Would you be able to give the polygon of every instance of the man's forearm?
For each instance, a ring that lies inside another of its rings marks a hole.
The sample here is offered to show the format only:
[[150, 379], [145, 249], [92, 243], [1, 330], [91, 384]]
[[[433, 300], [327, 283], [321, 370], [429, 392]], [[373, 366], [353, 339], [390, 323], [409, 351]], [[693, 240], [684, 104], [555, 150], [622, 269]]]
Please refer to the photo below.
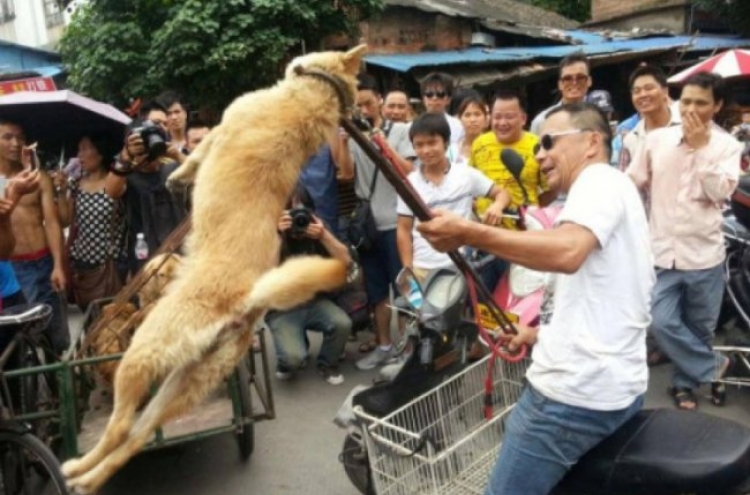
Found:
[[114, 199], [119, 199], [124, 194], [126, 185], [126, 178], [115, 174], [111, 172], [106, 176], [105, 182], [105, 193], [110, 197]]
[[350, 253], [347, 247], [334, 236], [331, 232], [326, 229], [320, 239], [321, 244], [332, 257], [348, 264], [352, 261]]
[[397, 248], [400, 260], [404, 267], [413, 267], [413, 237], [411, 231], [404, 233], [400, 230], [397, 233]]
[[492, 254], [511, 263], [516, 263], [534, 270], [554, 272], [571, 273], [575, 272], [584, 261], [590, 250], [583, 246], [575, 236], [567, 233], [561, 227], [556, 229], [541, 231], [528, 231], [520, 232], [502, 229], [473, 222], [467, 222], [463, 243]]

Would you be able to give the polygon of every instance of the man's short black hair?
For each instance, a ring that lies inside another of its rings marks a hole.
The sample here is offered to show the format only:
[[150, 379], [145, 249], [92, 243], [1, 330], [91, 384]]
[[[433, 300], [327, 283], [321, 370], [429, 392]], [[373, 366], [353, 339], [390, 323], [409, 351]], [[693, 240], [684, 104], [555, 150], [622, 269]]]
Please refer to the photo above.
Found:
[[505, 101], [512, 100], [517, 100], [520, 108], [524, 112], [526, 112], [526, 104], [525, 100], [523, 96], [519, 91], [511, 89], [501, 89], [494, 93], [492, 101], [492, 104], [490, 108], [494, 107], [495, 102], [499, 100]]
[[150, 100], [142, 105], [139, 111], [139, 117], [141, 120], [145, 120], [148, 118], [148, 114], [153, 111], [160, 111], [166, 114], [167, 112], [166, 108], [159, 101], [155, 100]]
[[172, 90], [167, 90], [160, 94], [156, 99], [157, 102], [162, 105], [165, 109], [169, 109], [173, 104], [178, 104], [187, 112], [189, 111], [189, 107], [186, 101], [181, 94], [176, 91]]
[[562, 104], [555, 108], [547, 114], [547, 119], [555, 114], [564, 112], [568, 114], [573, 125], [580, 130], [585, 130], [594, 131], [601, 134], [604, 148], [605, 146], [607, 161], [611, 160], [611, 156], [612, 150], [611, 145], [612, 139], [612, 131], [606, 116], [599, 107], [591, 103], [585, 102]]
[[698, 72], [688, 77], [683, 84], [683, 88], [690, 85], [699, 87], [703, 89], [710, 90], [712, 94], [715, 103], [721, 102], [725, 102], [726, 98], [726, 86], [722, 77], [716, 74], [705, 72]]
[[7, 125], [11, 125], [19, 127], [25, 132], [25, 130], [24, 126], [20, 122], [10, 119], [4, 117], [0, 117], [0, 126]]
[[442, 137], [446, 146], [450, 143], [450, 127], [444, 115], [442, 114], [428, 112], [422, 114], [413, 121], [410, 127], [409, 133], [409, 137], [412, 142], [416, 135], [438, 136]]
[[562, 69], [576, 63], [584, 63], [586, 66], [588, 71], [590, 72], [590, 66], [588, 58], [583, 51], [577, 51], [572, 53], [571, 53], [562, 58], [559, 64], [559, 72], [562, 73]]
[[454, 91], [455, 85], [453, 77], [446, 73], [440, 72], [432, 72], [423, 79], [420, 84], [420, 91], [423, 95], [427, 89], [439, 86], [446, 92], [447, 96], [452, 96]]
[[645, 76], [651, 76], [662, 88], [666, 88], [668, 84], [666, 74], [659, 67], [651, 65], [642, 65], [635, 69], [631, 74], [629, 78], [629, 88], [632, 89], [636, 79]]
[[186, 135], [190, 129], [207, 128], [212, 128], [207, 121], [199, 117], [192, 117], [188, 119], [186, 124], [185, 131]]
[[378, 84], [376, 80], [372, 75], [365, 73], [361, 73], [357, 75], [357, 90], [362, 91], [369, 90], [378, 95], [381, 95]]

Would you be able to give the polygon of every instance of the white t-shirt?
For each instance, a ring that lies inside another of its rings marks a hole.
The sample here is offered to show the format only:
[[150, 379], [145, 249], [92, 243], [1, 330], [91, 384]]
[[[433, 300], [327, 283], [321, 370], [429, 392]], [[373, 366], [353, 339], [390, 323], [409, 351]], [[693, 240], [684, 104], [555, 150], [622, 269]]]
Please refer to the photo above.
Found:
[[[475, 198], [488, 196], [494, 185], [492, 181], [476, 169], [469, 167], [452, 165], [441, 183], [437, 185], [427, 180], [422, 174], [419, 168], [408, 175], [408, 179], [418, 194], [430, 209], [442, 209], [450, 211], [465, 218], [470, 218], [472, 211], [472, 205]], [[429, 270], [452, 265], [447, 254], [436, 251], [421, 235], [416, 229], [419, 220], [415, 219], [412, 232], [413, 240], [413, 267], [422, 269]], [[402, 216], [414, 217], [413, 212], [399, 196], [397, 203], [397, 215]]]
[[459, 119], [446, 113], [445, 116], [450, 128], [450, 143], [454, 144], [459, 142], [463, 139], [464, 135], [464, 130], [463, 125]]
[[650, 318], [651, 293], [655, 278], [648, 226], [643, 206], [633, 182], [622, 172], [604, 163], [586, 166], [570, 189], [565, 205], [557, 223], [569, 222], [585, 227], [597, 237], [600, 247], [594, 250], [575, 274], [556, 274], [548, 289], [541, 308], [539, 337], [532, 354], [532, 363], [527, 374], [528, 381], [547, 398], [570, 405], [595, 410], [618, 410], [628, 407], [637, 397], [646, 391], [648, 378], [645, 338]]

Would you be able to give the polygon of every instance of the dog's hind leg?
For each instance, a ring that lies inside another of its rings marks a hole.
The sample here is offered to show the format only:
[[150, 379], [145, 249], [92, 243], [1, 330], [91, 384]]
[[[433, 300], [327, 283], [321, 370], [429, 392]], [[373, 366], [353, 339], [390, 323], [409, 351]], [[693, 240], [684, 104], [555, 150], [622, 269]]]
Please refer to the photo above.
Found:
[[145, 445], [158, 427], [188, 411], [206, 397], [234, 368], [241, 357], [247, 352], [252, 338], [252, 333], [250, 323], [244, 323], [242, 329], [233, 328], [230, 335], [225, 334], [226, 340], [222, 339], [219, 347], [201, 360], [174, 371], [169, 375], [134, 425], [126, 441], [99, 463], [95, 468], [79, 477], [69, 480], [68, 484], [76, 493], [87, 494], [95, 492], [120, 468]]
[[62, 466], [62, 473], [67, 478], [73, 478], [87, 472], [112, 451], [125, 441], [131, 429], [137, 409], [149, 392], [151, 384], [156, 378], [152, 370], [144, 369], [145, 357], [141, 354], [136, 353], [132, 354], [126, 353], [115, 374], [114, 401], [113, 411], [106, 428], [101, 438], [94, 448], [80, 458], [66, 461]]

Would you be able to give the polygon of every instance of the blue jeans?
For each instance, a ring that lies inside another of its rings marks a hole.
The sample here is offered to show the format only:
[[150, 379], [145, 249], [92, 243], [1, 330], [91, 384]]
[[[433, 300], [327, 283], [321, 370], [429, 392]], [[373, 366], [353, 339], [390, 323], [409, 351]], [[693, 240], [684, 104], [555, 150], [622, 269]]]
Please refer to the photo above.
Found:
[[656, 269], [657, 280], [653, 291], [652, 314], [652, 332], [659, 347], [674, 363], [672, 385], [677, 387], [694, 388], [703, 383], [708, 383], [715, 379], [715, 374], [720, 355], [712, 350], [714, 331], [718, 321], [724, 291], [723, 264], [712, 268], [701, 270]]
[[266, 317], [266, 322], [273, 338], [276, 351], [278, 366], [291, 371], [298, 369], [307, 357], [308, 347], [306, 336], [306, 330], [319, 331], [324, 335], [323, 342], [317, 360], [319, 364], [333, 366], [337, 365], [340, 356], [343, 352], [348, 338], [350, 334], [352, 322], [348, 315], [339, 307], [328, 299], [320, 298], [289, 311], [269, 313]]
[[54, 265], [51, 255], [47, 255], [38, 259], [29, 261], [12, 261], [13, 268], [24, 295], [29, 303], [44, 303], [49, 305], [52, 310], [51, 320], [45, 332], [55, 353], [60, 354], [69, 347], [70, 337], [65, 330], [67, 326], [62, 326], [61, 296], [52, 287], [50, 278]]
[[615, 411], [597, 411], [568, 405], [548, 399], [528, 385], [504, 425], [505, 429], [501, 449], [486, 491], [486, 495], [548, 495], [575, 463], [587, 452], [609, 436], [642, 408], [643, 396], [639, 396], [628, 408]]

